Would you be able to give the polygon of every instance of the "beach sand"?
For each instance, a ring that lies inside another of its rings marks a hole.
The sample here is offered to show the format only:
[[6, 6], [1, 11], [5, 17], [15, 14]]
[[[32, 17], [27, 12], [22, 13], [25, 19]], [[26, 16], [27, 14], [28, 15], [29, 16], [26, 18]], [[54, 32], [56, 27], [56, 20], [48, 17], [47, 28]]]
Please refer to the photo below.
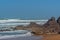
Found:
[[54, 34], [56, 35], [42, 35], [44, 36], [43, 40], [60, 40], [60, 35], [58, 34]]

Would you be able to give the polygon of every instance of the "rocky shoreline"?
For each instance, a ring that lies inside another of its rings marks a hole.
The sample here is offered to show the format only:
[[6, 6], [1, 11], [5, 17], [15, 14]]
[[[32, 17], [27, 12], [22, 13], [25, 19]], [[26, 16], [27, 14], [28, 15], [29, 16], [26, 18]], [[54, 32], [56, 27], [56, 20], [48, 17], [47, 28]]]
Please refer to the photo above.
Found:
[[15, 29], [18, 30], [28, 30], [32, 31], [32, 33], [37, 35], [46, 34], [60, 34], [60, 16], [56, 21], [55, 17], [51, 17], [46, 23], [42, 25], [38, 24], [37, 24], [34, 22], [30, 22], [30, 24], [24, 27], [23, 25], [16, 26]]

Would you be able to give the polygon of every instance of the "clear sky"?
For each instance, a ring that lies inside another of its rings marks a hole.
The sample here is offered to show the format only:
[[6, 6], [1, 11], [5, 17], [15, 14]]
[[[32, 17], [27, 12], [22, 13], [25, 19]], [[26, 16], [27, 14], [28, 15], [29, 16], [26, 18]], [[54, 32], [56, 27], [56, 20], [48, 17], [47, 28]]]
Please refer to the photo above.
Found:
[[14, 18], [27, 19], [47, 19], [51, 17], [51, 16], [55, 16], [57, 18], [59, 15], [60, 17], [60, 0], [0, 0], [0, 18]]

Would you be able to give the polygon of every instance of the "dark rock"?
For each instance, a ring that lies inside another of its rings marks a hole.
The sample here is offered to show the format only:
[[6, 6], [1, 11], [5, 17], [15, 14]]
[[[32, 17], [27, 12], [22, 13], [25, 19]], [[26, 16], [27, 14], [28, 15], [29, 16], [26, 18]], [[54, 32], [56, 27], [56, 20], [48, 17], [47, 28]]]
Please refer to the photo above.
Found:
[[55, 18], [56, 17], [50, 17], [52, 18], [48, 20], [43, 26], [48, 27], [50, 25], [52, 25], [56, 23]]
[[34, 22], [29, 22], [31, 23], [27, 26], [30, 27], [41, 27], [41, 25], [37, 24]]
[[41, 25], [34, 23], [36, 22], [32, 22], [27, 26], [30, 27], [26, 29], [30, 30], [36, 34], [42, 34], [43, 33], [43, 29]]
[[57, 23], [60, 25], [60, 17], [57, 19]]
[[55, 17], [50, 17], [52, 18], [48, 20], [46, 24], [42, 25], [45, 27], [45, 31], [49, 30], [47, 31], [50, 32], [50, 33], [53, 32], [58, 32], [59, 30], [59, 25], [55, 19]]
[[24, 26], [23, 25], [19, 25], [14, 28], [17, 30], [24, 30]]
[[30, 24], [25, 27], [21, 25], [17, 26], [16, 27], [17, 30], [21, 30], [19, 29], [24, 30], [31, 30], [33, 34], [48, 34], [46, 33], [53, 34], [51, 33], [56, 34], [60, 34], [60, 26], [59, 28], [60, 22], [60, 16], [57, 20], [56, 22], [55, 17], [50, 17], [52, 18], [48, 20], [45, 24], [41, 25], [38, 24], [34, 22], [30, 22]]
[[60, 34], [60, 32], [57, 33]]

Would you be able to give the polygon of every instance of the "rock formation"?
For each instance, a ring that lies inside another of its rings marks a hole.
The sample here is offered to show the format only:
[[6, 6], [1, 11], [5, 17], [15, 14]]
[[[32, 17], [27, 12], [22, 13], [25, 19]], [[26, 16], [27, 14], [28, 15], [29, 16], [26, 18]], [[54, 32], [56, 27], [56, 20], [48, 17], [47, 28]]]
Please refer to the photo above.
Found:
[[19, 25], [14, 28], [17, 30], [24, 30], [24, 26], [23, 25]]
[[57, 23], [60, 25], [60, 17], [57, 19]]
[[21, 25], [17, 26], [16, 27], [17, 30], [31, 30], [33, 32], [31, 33], [38, 34], [58, 34], [59, 33], [60, 35], [60, 16], [57, 20], [57, 22], [55, 18], [56, 17], [50, 17], [52, 18], [48, 20], [45, 24], [41, 25], [37, 24], [34, 22], [30, 22], [30, 24], [25, 27]]
[[42, 34], [43, 33], [43, 29], [41, 25], [36, 24], [35, 22], [31, 22], [27, 27], [29, 27], [28, 30], [30, 30], [36, 34]]
[[54, 17], [50, 17], [52, 18], [48, 20], [46, 24], [44, 24], [45, 30], [45, 32], [50, 33], [57, 33], [59, 30], [59, 25], [55, 19]]

